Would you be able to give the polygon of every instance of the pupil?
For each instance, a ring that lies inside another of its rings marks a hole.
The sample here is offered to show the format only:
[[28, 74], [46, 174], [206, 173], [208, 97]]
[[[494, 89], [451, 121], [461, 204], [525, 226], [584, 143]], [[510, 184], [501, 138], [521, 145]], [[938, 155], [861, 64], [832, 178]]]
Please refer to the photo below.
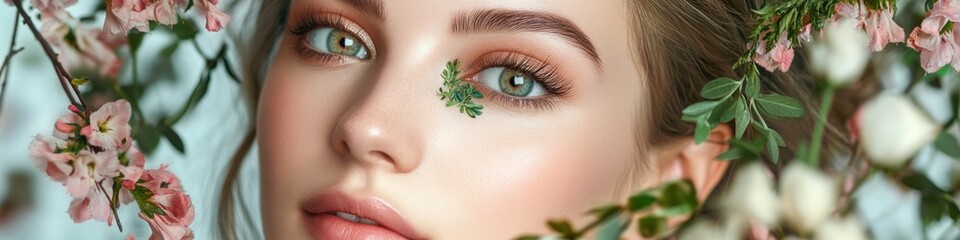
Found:
[[346, 48], [352, 47], [354, 44], [354, 40], [350, 38], [344, 37], [345, 38], [341, 38], [340, 43], [341, 47]]
[[512, 76], [511, 83], [514, 87], [521, 86], [525, 83], [525, 79], [523, 76], [519, 75]]

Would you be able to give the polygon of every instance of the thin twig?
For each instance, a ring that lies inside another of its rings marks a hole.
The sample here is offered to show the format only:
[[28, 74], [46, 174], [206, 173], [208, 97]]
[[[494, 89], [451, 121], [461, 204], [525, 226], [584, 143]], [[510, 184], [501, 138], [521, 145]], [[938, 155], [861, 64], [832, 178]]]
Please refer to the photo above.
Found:
[[24, 49], [23, 47], [15, 49], [18, 30], [20, 19], [20, 15], [15, 14], [14, 24], [9, 50], [0, 68], [0, 74], [2, 74], [2, 79], [0, 79], [0, 99], [0, 114], [4, 113], [3, 112], [3, 101], [7, 87], [7, 83], [9, 79], [9, 67], [11, 63], [12, 57]]
[[82, 109], [89, 116], [89, 110], [84, 99], [81, 97], [80, 92], [76, 86], [70, 83], [73, 78], [61, 63], [57, 59], [57, 55], [46, 39], [44, 39], [33, 22], [30, 17], [26, 12], [21, 1], [16, 1], [12, 1], [16, 7], [19, 14], [24, 18], [24, 22], [28, 27], [41, 45], [44, 51], [57, 73], [60, 81], [61, 86], [71, 103], [72, 104]]
[[[111, 207], [110, 207], [116, 221], [119, 231], [122, 232], [123, 230], [121, 222], [118, 215], [117, 208], [111, 205]], [[102, 186], [102, 180], [96, 184], [99, 189], [104, 195], [107, 199], [107, 200], [112, 202], [112, 199]]]

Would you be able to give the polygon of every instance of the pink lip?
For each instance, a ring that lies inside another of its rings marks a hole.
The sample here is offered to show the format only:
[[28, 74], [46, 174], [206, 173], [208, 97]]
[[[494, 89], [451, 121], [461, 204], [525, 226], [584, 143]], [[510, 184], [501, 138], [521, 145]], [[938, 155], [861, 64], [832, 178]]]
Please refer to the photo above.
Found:
[[[391, 206], [382, 200], [375, 198], [354, 198], [342, 192], [337, 191], [321, 194], [306, 201], [302, 206], [304, 213], [304, 223], [316, 239], [422, 239]], [[337, 211], [351, 214], [377, 222], [380, 226], [350, 222], [334, 215]]]

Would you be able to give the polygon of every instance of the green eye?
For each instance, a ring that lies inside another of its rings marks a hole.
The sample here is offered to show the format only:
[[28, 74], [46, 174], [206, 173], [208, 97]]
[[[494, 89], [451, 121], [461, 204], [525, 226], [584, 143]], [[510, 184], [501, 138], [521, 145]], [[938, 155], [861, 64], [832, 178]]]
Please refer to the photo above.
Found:
[[478, 74], [478, 82], [482, 83], [492, 89], [513, 97], [524, 98], [529, 98], [541, 96], [546, 93], [543, 87], [535, 79], [524, 73], [505, 67], [493, 67], [484, 70]]
[[368, 51], [362, 42], [354, 35], [346, 31], [328, 27], [321, 27], [307, 33], [307, 43], [315, 50], [322, 53], [354, 57], [360, 59], [368, 59]]

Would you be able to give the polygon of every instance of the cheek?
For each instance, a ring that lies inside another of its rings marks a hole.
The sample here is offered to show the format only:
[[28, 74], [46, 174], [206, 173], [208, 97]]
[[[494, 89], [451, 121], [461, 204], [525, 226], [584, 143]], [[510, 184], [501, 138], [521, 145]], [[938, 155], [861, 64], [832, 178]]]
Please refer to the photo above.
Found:
[[291, 236], [295, 234], [301, 234], [298, 201], [321, 186], [333, 184], [343, 172], [342, 161], [332, 161], [331, 133], [346, 101], [341, 93], [348, 81], [333, 81], [350, 77], [327, 74], [318, 74], [309, 67], [301, 64], [293, 53], [281, 50], [271, 67], [261, 92], [257, 115], [257, 132], [260, 167], [261, 197], [266, 235], [270, 238], [298, 239], [306, 236]]
[[[521, 127], [511, 127], [512, 131], [501, 132], [496, 129], [473, 129], [484, 134], [472, 139], [472, 147], [461, 151], [444, 153], [445, 156], [459, 156], [434, 165], [444, 169], [441, 179], [450, 184], [445, 196], [450, 209], [442, 212], [460, 212], [469, 221], [456, 226], [477, 226], [476, 233], [494, 228], [507, 235], [496, 237], [509, 238], [516, 237], [516, 233], [533, 231], [544, 228], [543, 222], [550, 218], [579, 218], [587, 210], [596, 205], [613, 201], [612, 195], [625, 178], [636, 152], [630, 122], [617, 120], [602, 122], [598, 119], [577, 118], [568, 116], [530, 120], [530, 125]], [[437, 225], [450, 225], [449, 221]], [[599, 129], [595, 126], [610, 126]]]

